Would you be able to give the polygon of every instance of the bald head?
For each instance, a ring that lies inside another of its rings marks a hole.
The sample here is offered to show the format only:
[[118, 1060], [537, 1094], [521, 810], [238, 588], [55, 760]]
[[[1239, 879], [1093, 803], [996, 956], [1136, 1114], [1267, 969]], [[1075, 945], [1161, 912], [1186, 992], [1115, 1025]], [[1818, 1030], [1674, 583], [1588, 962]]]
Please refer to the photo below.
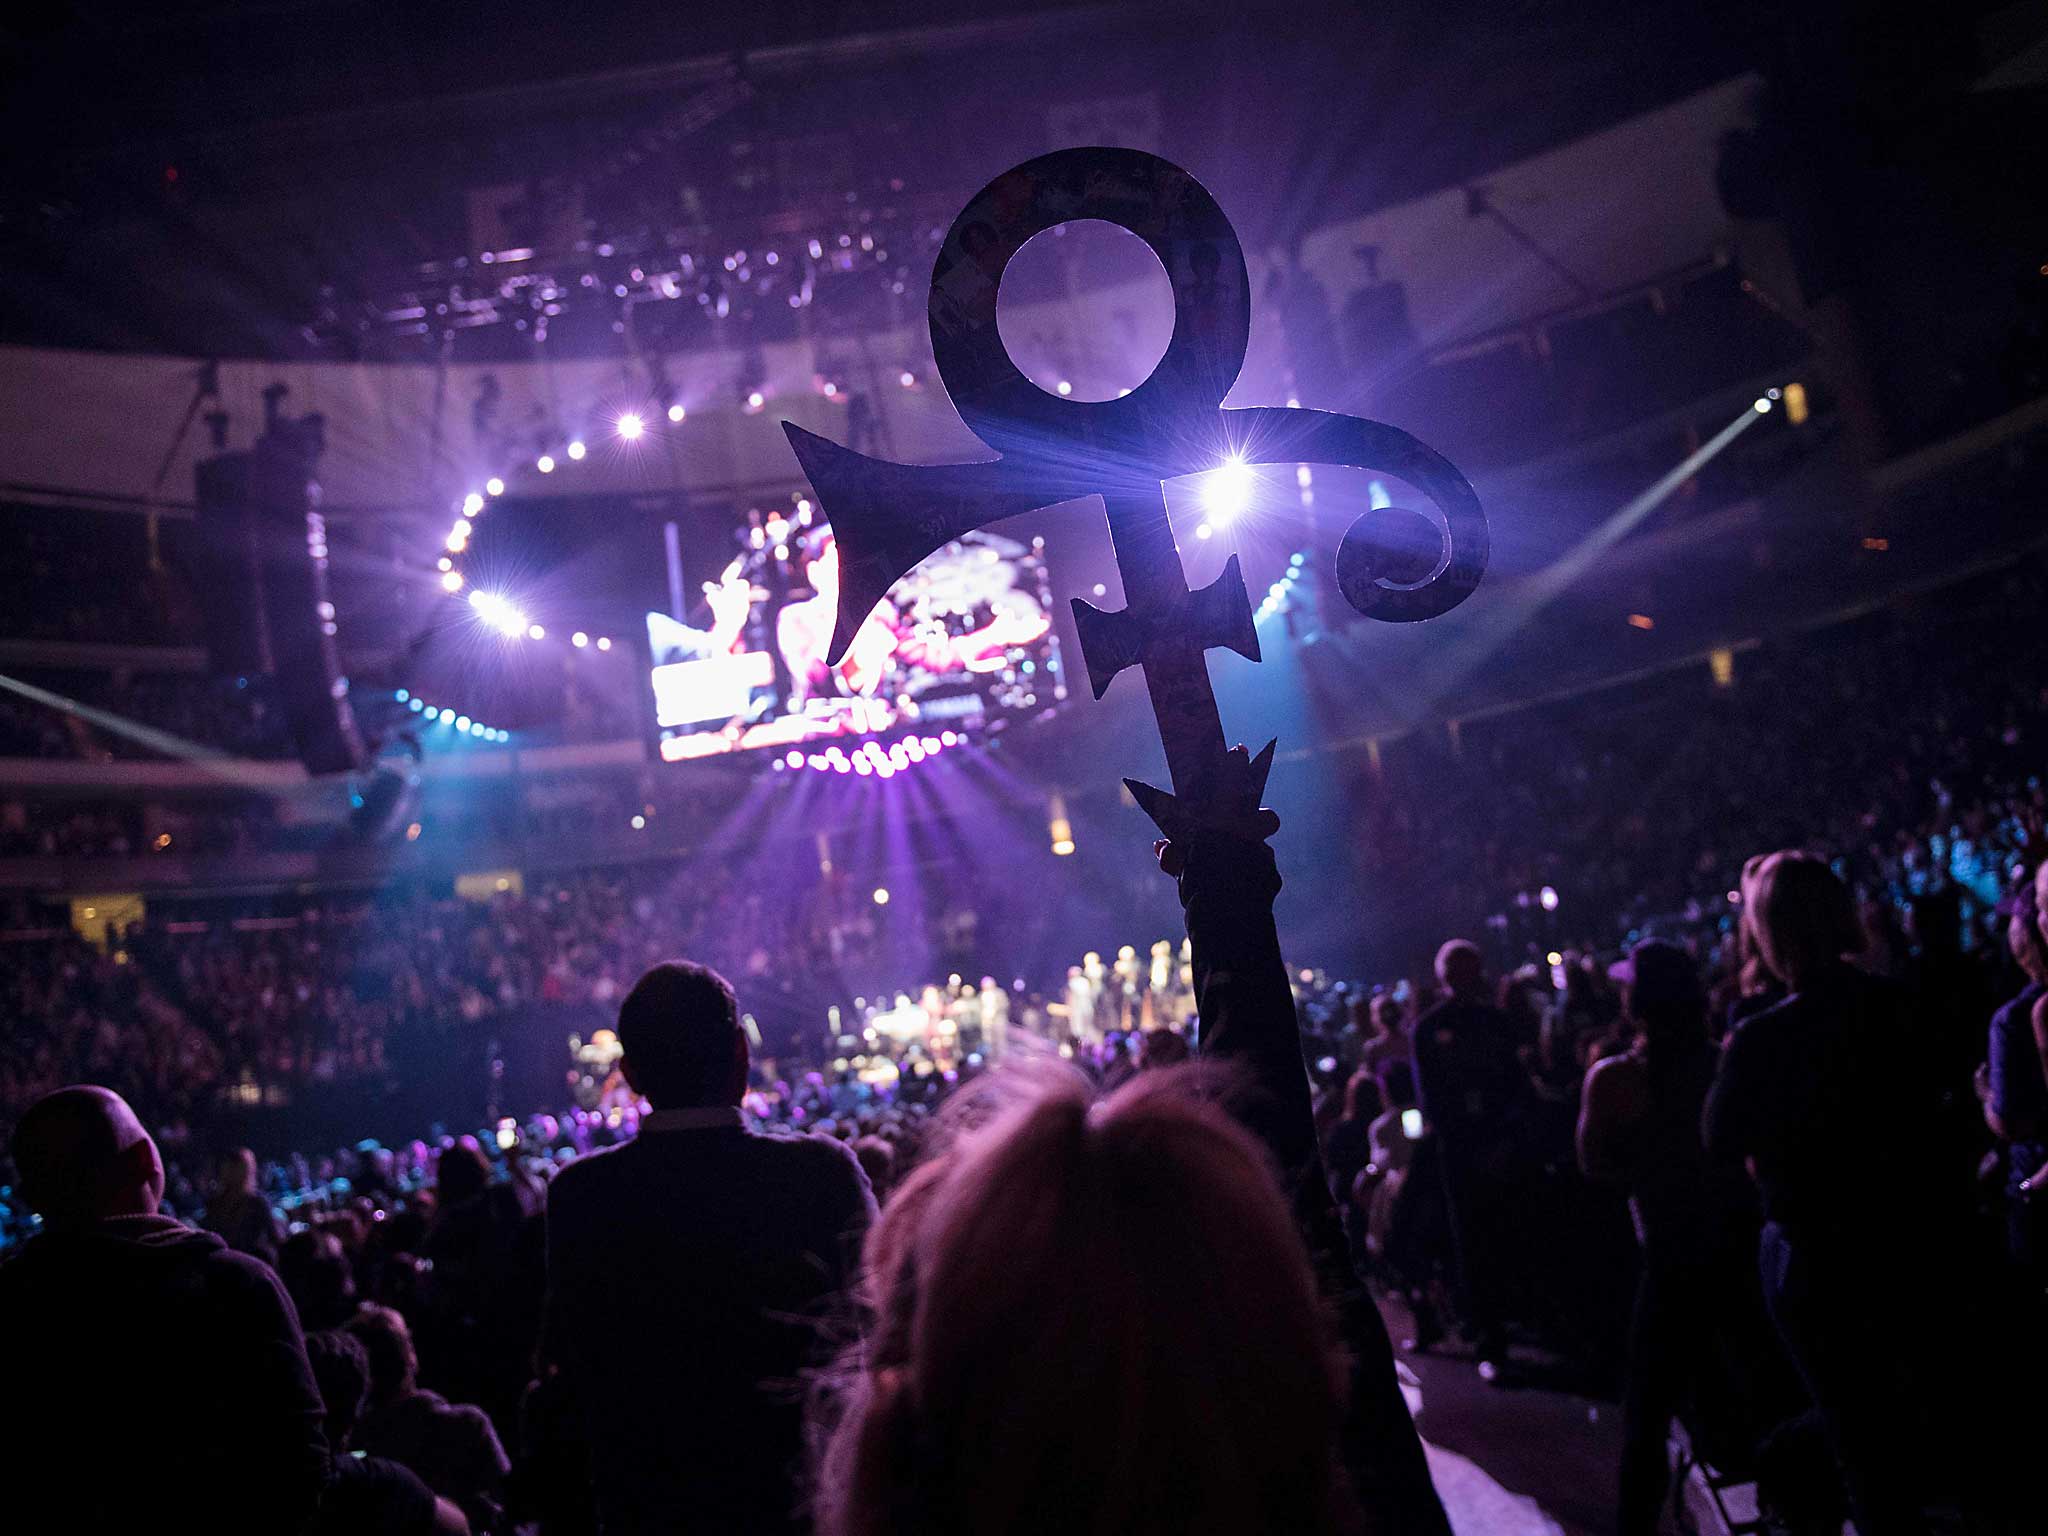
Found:
[[78, 1223], [117, 1215], [154, 1214], [163, 1191], [163, 1171], [156, 1147], [129, 1105], [117, 1094], [100, 1086], [80, 1085], [56, 1090], [36, 1102], [21, 1116], [10, 1147], [28, 1201], [50, 1224]]

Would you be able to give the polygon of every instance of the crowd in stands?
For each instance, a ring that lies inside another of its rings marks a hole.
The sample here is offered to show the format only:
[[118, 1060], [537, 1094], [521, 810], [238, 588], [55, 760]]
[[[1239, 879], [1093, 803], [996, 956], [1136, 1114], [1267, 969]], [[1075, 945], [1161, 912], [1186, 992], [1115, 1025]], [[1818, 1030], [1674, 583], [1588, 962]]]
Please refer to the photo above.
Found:
[[90, 513], [76, 509], [7, 503], [0, 509], [0, 638], [71, 641], [87, 636], [111, 644], [185, 644], [198, 627], [198, 609], [188, 588], [165, 562], [152, 562], [146, 520], [139, 515]]
[[[169, 1217], [183, 1215], [271, 1270], [227, 1269], [204, 1284], [245, 1298], [271, 1343], [304, 1329], [305, 1372], [258, 1395], [271, 1456], [235, 1499], [412, 1529], [655, 1530], [686, 1508], [738, 1529], [971, 1529], [989, 1479], [1009, 1474], [1034, 1518], [1105, 1506], [1083, 1529], [1130, 1529], [1125, 1483], [1085, 1457], [1069, 1394], [1077, 1380], [1142, 1428], [1150, 1530], [1243, 1530], [1286, 1508], [1291, 1530], [1440, 1529], [1381, 1419], [1364, 1450], [1352, 1436], [1371, 1395], [1325, 1329], [1346, 1313], [1310, 1190], [1336, 1193], [1352, 1258], [1415, 1306], [1420, 1349], [1450, 1324], [1505, 1381], [1515, 1347], [1558, 1342], [1537, 1251], [1569, 1236], [1545, 1150], [1559, 1121], [1587, 1176], [1626, 1192], [1643, 1261], [1628, 1345], [1621, 1530], [1656, 1530], [1670, 1416], [1763, 1486], [1792, 1530], [1834, 1529], [1847, 1503], [1862, 1530], [1917, 1529], [1923, 1504], [1960, 1510], [1972, 1529], [2011, 1530], [2017, 1449], [1949, 1301], [1999, 1328], [1999, 1372], [2030, 1360], [2043, 1323], [2037, 1240], [2022, 1221], [1987, 1245], [1993, 1167], [2035, 1177], [2047, 1005], [2020, 1038], [1963, 1050], [1945, 1036], [2006, 974], [1921, 926], [1899, 981], [1878, 973], [1867, 927], [1825, 861], [1795, 852], [1749, 861], [1741, 922], [1720, 957], [1650, 939], [1614, 968], [1575, 963], [1561, 991], [1526, 976], [1490, 987], [1477, 946], [1454, 941], [1408, 994], [1292, 990], [1278, 954], [1224, 971], [1249, 846], [1230, 844], [1209, 889], [1185, 873], [1202, 1059], [1234, 1059], [1271, 1091], [1275, 1040], [1293, 1082], [1278, 1116], [1225, 1093], [1237, 1124], [1184, 1080], [1185, 1038], [1171, 1027], [1018, 1039], [1012, 1070], [907, 1076], [890, 1085], [752, 1060], [731, 993], [701, 968], [656, 967], [619, 1001], [620, 1073], [598, 1106], [387, 1149], [374, 1143], [265, 1165], [235, 1149], [203, 1171], [197, 1147], [159, 1149], [105, 1089], [45, 1097], [14, 1129], [14, 1222], [33, 1204], [46, 1226], [0, 1278], [0, 1312], [158, 1272], [175, 1318], [181, 1264], [203, 1276], [225, 1256]], [[92, 1156], [110, 1119], [150, 1209], [116, 1212], [90, 1243], [74, 1236], [63, 1201], [106, 1181], [53, 1183], [50, 1158]], [[2038, 1002], [2048, 951], [2030, 867], [2008, 903], [2007, 944]], [[1191, 1443], [1265, 1447], [1189, 1490], [1174, 1484]], [[1929, 1068], [1990, 1055], [1975, 1092]], [[337, 1470], [313, 1475], [310, 1400]], [[1118, 1348], [1134, 1307], [1150, 1317], [1138, 1356]], [[1906, 1216], [1920, 1236], [1902, 1265], [1894, 1230]], [[98, 1364], [115, 1381], [138, 1370], [116, 1354]], [[271, 1269], [298, 1323], [277, 1320]]]

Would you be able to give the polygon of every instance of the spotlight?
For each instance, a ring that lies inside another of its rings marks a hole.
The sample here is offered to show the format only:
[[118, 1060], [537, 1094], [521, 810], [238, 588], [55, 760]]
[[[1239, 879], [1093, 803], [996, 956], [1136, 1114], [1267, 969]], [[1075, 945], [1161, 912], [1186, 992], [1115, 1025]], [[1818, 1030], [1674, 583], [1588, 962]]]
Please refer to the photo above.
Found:
[[1057, 393], [1063, 397], [1071, 396], [1073, 387], [1070, 381], [1061, 378], [1056, 385]]
[[909, 389], [916, 385], [917, 377], [915, 373], [909, 370], [904, 370], [899, 375], [899, 383], [902, 388]]
[[646, 823], [646, 818], [640, 814], [636, 814], [630, 819], [630, 824], [633, 829], [637, 831], [645, 829]]
[[1558, 893], [1554, 887], [1546, 885], [1541, 888], [1539, 895], [1539, 904], [1545, 912], [1552, 912], [1557, 909], [1560, 899]]
[[619, 437], [630, 442], [639, 439], [644, 431], [644, 421], [638, 414], [629, 412], [619, 416], [616, 425], [616, 430]]
[[1255, 478], [1252, 470], [1239, 455], [1232, 455], [1217, 469], [1207, 476], [1203, 491], [1203, 501], [1210, 523], [1219, 526], [1225, 525], [1243, 512], [1250, 500]]
[[459, 591], [463, 585], [463, 578], [461, 574], [451, 569], [442, 574], [441, 583], [446, 592], [453, 593]]
[[589, 644], [589, 637], [586, 632], [579, 631], [572, 633], [571, 640], [572, 646], [579, 649], [584, 648]]
[[1213, 536], [1213, 529], [1211, 524], [1205, 520], [1197, 526], [1195, 532], [1198, 539], [1207, 540]]
[[836, 398], [838, 393], [838, 387], [835, 382], [827, 381], [822, 385], [822, 392], [827, 399]]
[[453, 570], [453, 562], [448, 556], [444, 555], [437, 560], [437, 569], [443, 572], [447, 572]]
[[949, 730], [942, 732], [940, 738], [941, 745], [945, 747], [953, 747], [959, 742], [960, 738], [954, 731]]
[[402, 688], [398, 688], [394, 694], [394, 698], [397, 702], [404, 703], [410, 698], [409, 690]]
[[442, 712], [437, 706], [426, 706], [424, 710], [424, 718], [430, 722], [435, 722], [439, 720]]
[[804, 765], [804, 755], [800, 750], [792, 749], [784, 755], [783, 761], [788, 768], [795, 769]]
[[485, 504], [485, 499], [481, 492], [472, 491], [465, 497], [462, 509], [465, 516], [473, 517], [483, 511]]
[[470, 594], [469, 602], [481, 620], [510, 638], [514, 638], [527, 629], [529, 620], [518, 608], [501, 595], [476, 590]]
[[536, 462], [536, 469], [543, 474], [550, 474], [556, 469], [556, 461], [551, 454], [541, 454]]
[[470, 717], [465, 715], [461, 715], [456, 718], [455, 724], [458, 731], [466, 733], [472, 723]]
[[585, 457], [587, 450], [586, 445], [580, 440], [572, 440], [566, 447], [567, 456], [573, 461], [580, 461]]
[[667, 410], [667, 419], [673, 424], [680, 424], [686, 419], [686, 409], [681, 403], [670, 404]]
[[505, 490], [505, 482], [499, 477], [494, 476], [487, 480], [485, 488], [488, 495], [492, 497], [497, 497], [503, 495]]
[[876, 887], [872, 894], [872, 901], [879, 906], [886, 906], [890, 900], [890, 891], [885, 887]]
[[764, 408], [765, 402], [765, 395], [760, 390], [751, 390], [746, 397], [746, 409], [750, 412], [757, 412]]
[[612, 648], [612, 642], [609, 637], [599, 637], [596, 643], [597, 647], [600, 651], [607, 652]]
[[416, 697], [409, 701], [408, 707], [411, 712], [417, 713], [422, 712], [425, 708], [424, 702]]
[[527, 630], [528, 638], [536, 641], [544, 639], [546, 632], [543, 626], [537, 623], [529, 626]]

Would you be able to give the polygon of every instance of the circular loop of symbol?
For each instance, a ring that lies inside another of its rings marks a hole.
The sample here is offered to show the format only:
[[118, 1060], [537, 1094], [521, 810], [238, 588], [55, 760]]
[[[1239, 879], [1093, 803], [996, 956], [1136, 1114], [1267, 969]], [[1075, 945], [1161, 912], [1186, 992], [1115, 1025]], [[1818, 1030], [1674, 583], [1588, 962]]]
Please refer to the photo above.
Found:
[[[937, 256], [929, 298], [930, 331], [938, 374], [962, 419], [986, 445], [1005, 455], [1057, 452], [1062, 440], [1142, 442], [1154, 430], [1216, 411], [1243, 365], [1249, 338], [1250, 291], [1245, 259], [1234, 230], [1216, 200], [1186, 171], [1156, 156], [1130, 149], [1077, 147], [1023, 163], [993, 180], [968, 202], [947, 232]], [[1123, 398], [1094, 403], [1061, 398], [1038, 387], [1014, 365], [999, 334], [996, 309], [1002, 273], [1030, 238], [1061, 223], [1092, 218], [1120, 226], [1147, 243], [1166, 270], [1175, 296], [1175, 324], [1170, 344], [1152, 374]]]

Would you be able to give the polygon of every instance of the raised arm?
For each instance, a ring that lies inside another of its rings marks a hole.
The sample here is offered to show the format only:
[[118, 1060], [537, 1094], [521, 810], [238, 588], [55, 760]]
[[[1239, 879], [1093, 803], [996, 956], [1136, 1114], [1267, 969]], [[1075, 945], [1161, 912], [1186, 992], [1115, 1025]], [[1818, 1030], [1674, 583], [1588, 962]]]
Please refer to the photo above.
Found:
[[1180, 844], [1158, 844], [1160, 867], [1177, 879], [1190, 941], [1202, 1057], [1235, 1064], [1248, 1078], [1232, 1112], [1271, 1149], [1294, 1206], [1298, 1222], [1337, 1315], [1352, 1363], [1350, 1405], [1344, 1432], [1345, 1462], [1363, 1505], [1375, 1513], [1375, 1529], [1404, 1536], [1450, 1536], [1449, 1524], [1430, 1477], [1422, 1446], [1399, 1385], [1390, 1340], [1376, 1306], [1353, 1270], [1314, 1129], [1311, 1100], [1292, 998], [1271, 909], [1281, 884], [1272, 850], [1263, 840], [1278, 824], [1269, 811], [1260, 811], [1244, 836], [1213, 828], [1196, 829]]

